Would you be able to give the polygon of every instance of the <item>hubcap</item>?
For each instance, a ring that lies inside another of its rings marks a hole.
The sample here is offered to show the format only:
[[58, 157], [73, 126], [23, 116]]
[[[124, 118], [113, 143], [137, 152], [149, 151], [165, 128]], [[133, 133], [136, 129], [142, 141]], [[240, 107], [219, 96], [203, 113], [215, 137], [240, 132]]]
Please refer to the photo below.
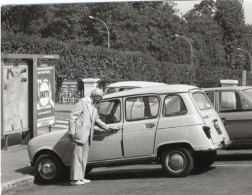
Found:
[[46, 179], [47, 180], [54, 178], [56, 174], [56, 166], [54, 162], [48, 159], [46, 159], [42, 161], [41, 162], [39, 165], [39, 172], [42, 178]]
[[167, 166], [170, 171], [175, 172], [180, 172], [184, 170], [186, 166], [186, 158], [183, 153], [182, 153], [178, 151], [175, 152], [171, 153], [170, 153], [167, 159]]

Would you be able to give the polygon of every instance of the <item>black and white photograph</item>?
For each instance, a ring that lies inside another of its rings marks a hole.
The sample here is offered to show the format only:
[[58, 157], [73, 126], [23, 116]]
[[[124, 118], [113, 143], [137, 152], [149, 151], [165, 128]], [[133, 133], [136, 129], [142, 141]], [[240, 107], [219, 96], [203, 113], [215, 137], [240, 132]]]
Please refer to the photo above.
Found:
[[0, 119], [1, 133], [1, 149], [0, 188], [1, 194], [12, 195], [49, 195], [72, 194], [117, 195], [252, 195], [252, 189], [252, 11], [252, 0], [155, 0], [151, 1], [123, 0], [1, 0], [1, 96]]

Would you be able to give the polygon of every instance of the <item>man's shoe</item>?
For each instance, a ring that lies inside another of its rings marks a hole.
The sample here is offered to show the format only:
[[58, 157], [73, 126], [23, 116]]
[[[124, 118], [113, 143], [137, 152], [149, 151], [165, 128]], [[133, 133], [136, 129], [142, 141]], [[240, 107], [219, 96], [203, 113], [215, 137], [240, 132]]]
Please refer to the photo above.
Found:
[[73, 186], [77, 186], [84, 185], [84, 182], [80, 180], [76, 180], [78, 181], [72, 181], [71, 184]]
[[90, 181], [92, 180], [85, 179], [81, 181], [85, 182], [84, 183], [84, 184], [92, 182]]

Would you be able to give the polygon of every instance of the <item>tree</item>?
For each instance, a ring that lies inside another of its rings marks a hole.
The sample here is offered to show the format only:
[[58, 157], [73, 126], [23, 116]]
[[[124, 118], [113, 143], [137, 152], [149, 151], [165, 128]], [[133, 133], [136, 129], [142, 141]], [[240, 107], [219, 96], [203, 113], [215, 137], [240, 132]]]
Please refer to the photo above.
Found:
[[224, 54], [225, 54], [224, 48], [222, 45], [222, 36], [223, 32], [219, 25], [214, 19], [215, 12], [212, 8], [214, 1], [210, 0], [211, 1], [203, 1], [195, 6], [194, 8], [187, 13], [184, 17], [187, 22], [188, 29], [187, 36], [192, 38], [193, 47], [195, 51], [195, 63], [198, 63], [199, 65], [212, 66], [222, 66], [225, 62]]

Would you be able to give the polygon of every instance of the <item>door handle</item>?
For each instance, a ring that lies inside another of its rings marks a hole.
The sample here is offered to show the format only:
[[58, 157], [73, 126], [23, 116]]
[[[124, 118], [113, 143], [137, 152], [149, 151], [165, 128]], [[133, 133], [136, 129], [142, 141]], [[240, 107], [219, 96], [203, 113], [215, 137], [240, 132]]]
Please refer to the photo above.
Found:
[[146, 128], [152, 128], [156, 125], [153, 123], [149, 123], [145, 124]]

